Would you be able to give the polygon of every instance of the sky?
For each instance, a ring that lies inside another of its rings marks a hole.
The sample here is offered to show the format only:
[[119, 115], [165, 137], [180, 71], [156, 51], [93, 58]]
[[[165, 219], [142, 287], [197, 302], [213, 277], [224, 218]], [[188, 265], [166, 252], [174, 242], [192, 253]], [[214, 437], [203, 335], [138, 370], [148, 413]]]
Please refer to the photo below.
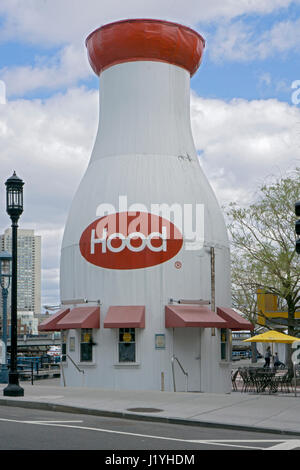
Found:
[[85, 39], [91, 31], [106, 23], [128, 18], [150, 18], [174, 21], [193, 28], [206, 39], [206, 47], [201, 67], [191, 80], [191, 121], [194, 140], [200, 163], [214, 190], [221, 206], [234, 202], [247, 204], [260, 184], [292, 171], [300, 163], [300, 0], [163, 0], [0, 0], [0, 202], [0, 234], [11, 224], [5, 210], [5, 181], [15, 171], [24, 181], [24, 211], [19, 224], [20, 228], [33, 228], [42, 238], [42, 305], [59, 305], [59, 269], [60, 249], [64, 227], [72, 199], [88, 164], [97, 131], [99, 106], [99, 81], [89, 66], [85, 46]]

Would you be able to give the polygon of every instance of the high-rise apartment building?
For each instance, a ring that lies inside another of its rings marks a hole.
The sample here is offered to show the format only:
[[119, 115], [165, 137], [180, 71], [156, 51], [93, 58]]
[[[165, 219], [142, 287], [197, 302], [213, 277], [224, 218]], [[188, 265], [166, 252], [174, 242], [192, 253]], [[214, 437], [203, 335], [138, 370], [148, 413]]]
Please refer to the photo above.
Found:
[[[18, 311], [30, 311], [40, 315], [41, 311], [41, 237], [34, 234], [34, 230], [18, 229], [18, 271], [17, 275], [18, 279]], [[12, 232], [9, 227], [0, 238], [0, 251], [4, 250], [12, 253]], [[9, 297], [9, 305], [10, 303], [10, 295]]]

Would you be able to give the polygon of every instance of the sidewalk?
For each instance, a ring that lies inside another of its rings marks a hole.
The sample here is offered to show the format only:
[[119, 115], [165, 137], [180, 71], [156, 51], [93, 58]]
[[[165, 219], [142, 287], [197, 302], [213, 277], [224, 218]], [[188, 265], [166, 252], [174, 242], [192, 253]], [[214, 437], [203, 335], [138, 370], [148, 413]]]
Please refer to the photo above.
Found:
[[42, 381], [33, 385], [27, 382], [20, 383], [25, 390], [24, 397], [3, 397], [3, 390], [6, 384], [0, 384], [0, 405], [9, 406], [15, 406], [65, 412], [88, 414], [165, 422], [171, 423], [210, 426], [223, 428], [240, 429], [251, 431], [257, 431], [294, 434], [300, 435], [300, 396], [295, 397], [293, 392], [285, 395], [264, 395], [235, 392], [223, 395], [219, 394], [146, 391], [121, 391], [68, 387], [60, 386], [59, 381], [55, 379]]

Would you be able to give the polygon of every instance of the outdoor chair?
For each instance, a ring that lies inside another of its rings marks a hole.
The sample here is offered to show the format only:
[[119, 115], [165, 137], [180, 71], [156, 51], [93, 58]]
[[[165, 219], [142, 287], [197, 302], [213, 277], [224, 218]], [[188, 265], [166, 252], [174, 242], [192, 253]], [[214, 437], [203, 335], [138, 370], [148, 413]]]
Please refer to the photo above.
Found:
[[238, 370], [240, 371], [239, 372], [243, 382], [242, 392], [246, 392], [250, 390], [251, 384], [251, 382], [249, 374], [246, 368], [242, 368]]
[[244, 370], [241, 368], [238, 369], [239, 373], [239, 374], [242, 380], [242, 387], [241, 391], [244, 392], [246, 388], [246, 380]]
[[290, 387], [292, 386], [293, 374], [291, 371], [287, 371], [283, 376], [278, 378], [278, 385], [280, 385], [281, 392], [285, 392], [289, 393], [290, 391]]
[[269, 373], [269, 376], [267, 382], [267, 388], [269, 389], [269, 393], [276, 393], [278, 390], [278, 386], [279, 386], [277, 377], [276, 376], [276, 370], [271, 370], [273, 371]]
[[258, 370], [256, 374], [256, 391], [259, 393], [265, 392], [267, 388], [268, 390], [269, 388], [269, 393], [274, 393], [276, 392], [278, 387], [277, 382], [275, 379], [275, 371], [273, 371], [269, 369], [267, 369], [262, 370]]
[[233, 391], [237, 391], [238, 390], [237, 387], [236, 380], [239, 373], [239, 370], [235, 370], [237, 371], [232, 371], [231, 373], [232, 389]]
[[275, 364], [274, 365], [274, 369], [277, 370], [284, 370], [286, 367], [284, 363], [280, 363], [279, 365]]
[[258, 375], [257, 370], [256, 368], [252, 368], [250, 367], [247, 371], [249, 379], [249, 385], [248, 390], [251, 391], [257, 391], [258, 383]]

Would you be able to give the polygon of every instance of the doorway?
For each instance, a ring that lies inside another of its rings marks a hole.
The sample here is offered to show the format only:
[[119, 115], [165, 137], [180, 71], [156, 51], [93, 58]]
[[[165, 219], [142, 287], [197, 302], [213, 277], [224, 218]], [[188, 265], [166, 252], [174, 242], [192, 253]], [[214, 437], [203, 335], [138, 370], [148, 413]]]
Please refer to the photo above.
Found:
[[[200, 369], [201, 365], [200, 353], [201, 349], [201, 328], [188, 327], [186, 328], [173, 328], [173, 353], [183, 367], [184, 371], [188, 373], [188, 391], [193, 392], [197, 392], [201, 391], [201, 373]], [[174, 373], [175, 377], [176, 391], [186, 391], [186, 378], [176, 360], [174, 362]]]

